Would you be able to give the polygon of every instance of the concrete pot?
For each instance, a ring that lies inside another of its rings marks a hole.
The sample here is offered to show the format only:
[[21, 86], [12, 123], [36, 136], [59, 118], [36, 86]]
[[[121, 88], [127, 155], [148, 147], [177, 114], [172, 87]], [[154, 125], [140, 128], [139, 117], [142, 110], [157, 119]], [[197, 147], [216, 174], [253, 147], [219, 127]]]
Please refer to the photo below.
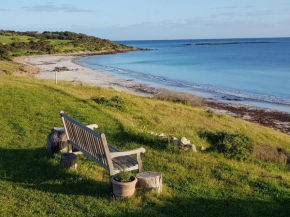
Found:
[[132, 177], [135, 179], [133, 181], [124, 183], [116, 181], [113, 176], [111, 179], [111, 181], [113, 188], [113, 192], [116, 197], [131, 197], [135, 192], [135, 187], [137, 182], [137, 178], [136, 177]]

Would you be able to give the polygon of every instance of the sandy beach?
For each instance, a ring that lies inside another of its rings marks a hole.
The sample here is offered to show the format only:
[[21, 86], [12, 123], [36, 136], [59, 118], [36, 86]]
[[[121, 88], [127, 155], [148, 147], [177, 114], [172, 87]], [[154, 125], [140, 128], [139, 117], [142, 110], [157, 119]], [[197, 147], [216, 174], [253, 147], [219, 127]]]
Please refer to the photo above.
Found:
[[151, 94], [154, 92], [154, 88], [147, 87], [146, 85], [134, 82], [131, 80], [126, 80], [115, 77], [80, 65], [75, 63], [76, 60], [81, 57], [71, 56], [45, 56], [41, 57], [32, 57], [28, 58], [18, 59], [16, 61], [27, 65], [37, 67], [40, 69], [40, 73], [33, 75], [36, 77], [42, 79], [55, 79], [55, 73], [54, 69], [57, 67], [67, 67], [69, 71], [58, 72], [57, 75], [58, 80], [73, 81], [79, 81], [90, 84], [105, 87], [111, 87], [119, 91], [123, 91], [131, 93], [136, 93], [147, 96], [150, 92]]
[[[94, 85], [113, 88], [119, 91], [123, 91], [149, 97], [153, 96], [163, 90], [150, 87], [145, 84], [138, 83], [131, 80], [126, 80], [109, 75], [80, 65], [75, 62], [80, 56], [62, 55], [57, 56], [53, 55], [54, 56], [43, 56], [19, 58], [15, 59], [14, 61], [22, 63], [31, 66], [39, 68], [39, 73], [33, 75], [36, 77], [42, 79], [55, 79], [55, 67], [66, 67], [68, 71], [57, 72], [58, 80], [73, 81], [78, 81]], [[218, 102], [214, 100], [204, 99], [204, 107], [215, 112], [228, 115], [239, 118], [261, 125], [266, 126], [290, 135], [290, 114], [268, 109], [262, 109], [251, 106], [233, 103], [229, 102], [229, 103]]]

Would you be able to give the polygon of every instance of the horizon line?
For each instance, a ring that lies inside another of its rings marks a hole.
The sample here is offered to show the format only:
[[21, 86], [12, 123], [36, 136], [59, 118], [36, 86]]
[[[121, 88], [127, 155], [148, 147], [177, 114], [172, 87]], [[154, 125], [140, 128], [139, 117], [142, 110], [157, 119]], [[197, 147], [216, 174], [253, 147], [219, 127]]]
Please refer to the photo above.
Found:
[[[240, 37], [234, 38], [193, 38], [189, 39], [191, 38], [179, 39], [137, 39], [127, 40], [129, 39], [121, 40], [114, 40], [110, 39], [108, 40], [115, 41], [162, 41], [179, 40], [220, 40], [243, 39], [265, 39], [278, 38], [276, 39], [281, 38], [290, 38], [290, 36], [282, 36], [280, 37], [244, 37], [238, 38]], [[97, 37], [99, 36], [94, 36]]]

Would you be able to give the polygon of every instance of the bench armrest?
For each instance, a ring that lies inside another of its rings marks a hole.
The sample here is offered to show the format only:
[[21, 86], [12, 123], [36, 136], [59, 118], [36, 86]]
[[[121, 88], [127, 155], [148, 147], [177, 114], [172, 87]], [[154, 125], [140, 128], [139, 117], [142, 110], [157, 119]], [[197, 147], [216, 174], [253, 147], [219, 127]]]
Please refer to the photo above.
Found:
[[92, 124], [85, 126], [93, 130], [99, 127], [98, 126], [97, 124]]
[[145, 149], [143, 148], [137, 148], [139, 149], [129, 150], [131, 151], [117, 152], [111, 152], [110, 154], [112, 159], [113, 158], [114, 158], [122, 156], [126, 156], [130, 155], [135, 154], [145, 153]]

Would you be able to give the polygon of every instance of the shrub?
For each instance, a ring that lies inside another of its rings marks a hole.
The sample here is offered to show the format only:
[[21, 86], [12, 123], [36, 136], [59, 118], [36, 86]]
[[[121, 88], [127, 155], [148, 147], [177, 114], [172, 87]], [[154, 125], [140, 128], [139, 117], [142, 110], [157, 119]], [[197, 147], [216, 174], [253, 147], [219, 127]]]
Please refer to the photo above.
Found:
[[235, 134], [230, 134], [226, 132], [218, 132], [214, 133], [208, 132], [206, 132], [201, 134], [203, 138], [204, 137], [211, 143], [212, 147], [211, 149], [218, 152], [223, 154], [226, 158], [240, 160], [244, 161], [250, 159], [251, 156], [253, 152], [253, 145], [250, 139], [243, 135]]
[[3, 71], [5, 74], [6, 75], [12, 75], [12, 73], [11, 72], [7, 70], [3, 70]]
[[260, 160], [262, 160], [268, 162], [281, 163], [285, 163], [288, 161], [289, 164], [290, 162], [289, 163], [290, 158], [290, 153], [285, 151], [284, 150], [280, 148], [276, 149], [264, 144], [260, 144], [254, 151], [254, 157]]
[[206, 110], [206, 116], [210, 118], [214, 117], [214, 112], [211, 110]]
[[98, 104], [104, 105], [106, 106], [113, 107], [119, 109], [123, 109], [124, 104], [124, 100], [120, 97], [119, 96], [115, 96], [110, 99], [104, 98], [106, 97], [102, 97], [91, 99]]
[[253, 146], [251, 142], [247, 137], [239, 135], [226, 135], [224, 139], [217, 144], [217, 151], [224, 154], [227, 158], [235, 159], [240, 160], [246, 160], [250, 158], [253, 151]]
[[203, 104], [203, 99], [192, 94], [178, 92], [166, 90], [161, 90], [163, 91], [158, 92], [154, 97], [160, 100], [176, 102], [176, 103], [180, 103], [185, 105], [198, 106], [202, 106]]

